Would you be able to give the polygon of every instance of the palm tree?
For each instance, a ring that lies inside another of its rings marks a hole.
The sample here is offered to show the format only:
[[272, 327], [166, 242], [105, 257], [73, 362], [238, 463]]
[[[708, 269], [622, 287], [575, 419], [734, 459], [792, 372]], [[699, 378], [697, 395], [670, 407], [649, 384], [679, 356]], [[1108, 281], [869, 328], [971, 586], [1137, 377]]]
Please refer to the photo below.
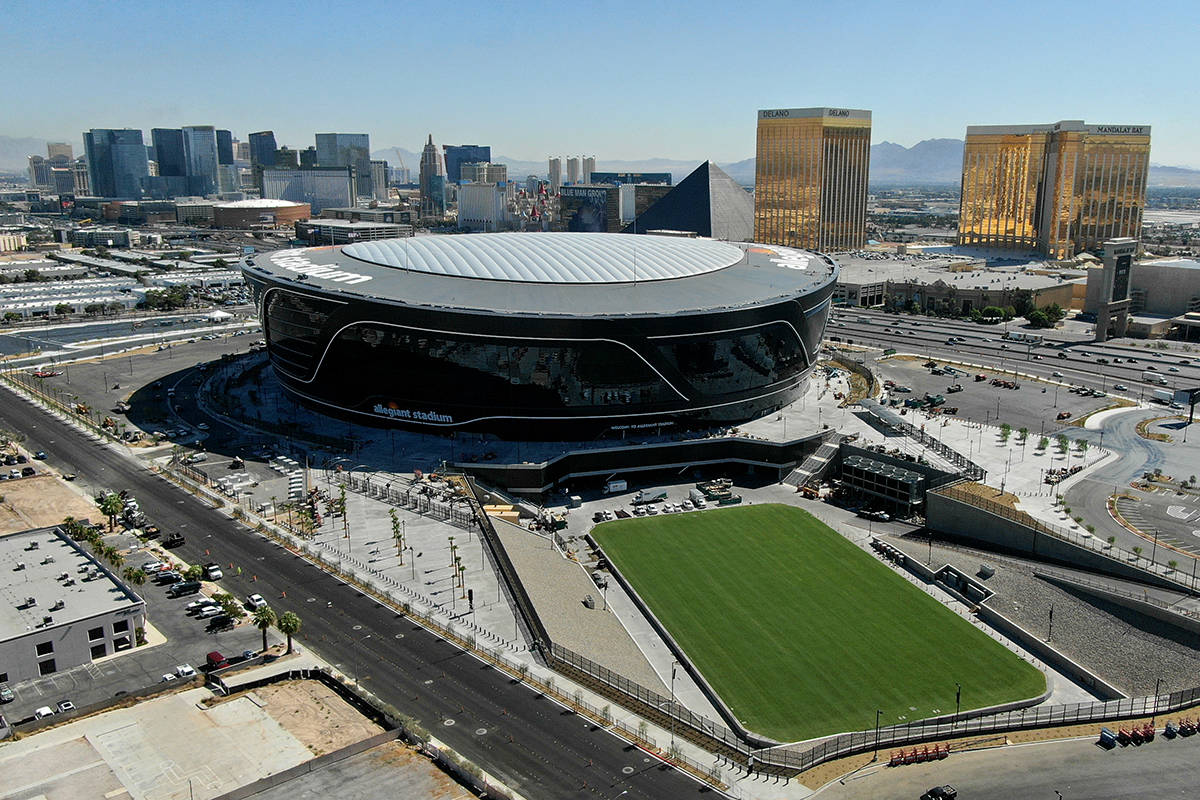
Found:
[[276, 612], [267, 605], [263, 605], [255, 610], [253, 614], [253, 623], [260, 629], [262, 636], [262, 651], [267, 650], [267, 631], [271, 626], [276, 624], [277, 620]]
[[124, 511], [124, 501], [115, 493], [109, 492], [98, 498], [96, 502], [100, 512], [108, 518], [110, 531], [114, 529], [116, 518]]
[[275, 626], [287, 637], [287, 654], [292, 653], [292, 637], [301, 630], [302, 621], [298, 615], [290, 611], [281, 614]]
[[125, 558], [116, 547], [112, 547], [106, 557], [114, 568], [119, 568], [125, 563]]
[[129, 583], [138, 586], [144, 585], [147, 577], [145, 572], [142, 569], [131, 566], [125, 568], [123, 575], [124, 579]]

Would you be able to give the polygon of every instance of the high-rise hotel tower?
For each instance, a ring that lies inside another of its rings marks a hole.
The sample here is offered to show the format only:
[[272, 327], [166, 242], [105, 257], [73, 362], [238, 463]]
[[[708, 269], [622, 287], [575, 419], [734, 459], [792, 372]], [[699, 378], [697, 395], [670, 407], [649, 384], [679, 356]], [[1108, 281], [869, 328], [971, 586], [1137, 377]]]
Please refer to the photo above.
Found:
[[958, 240], [963, 245], [1041, 252], [1053, 258], [1069, 258], [1085, 250], [1095, 250], [1108, 239], [1140, 236], [1150, 152], [1150, 127], [1146, 125], [1087, 125], [1080, 121], [1063, 121], [1052, 124], [1015, 126], [968, 126], [964, 150]]
[[866, 242], [866, 216], [871, 126], [871, 111], [833, 108], [759, 110], [757, 130], [754, 239], [759, 242], [828, 251], [862, 248]]

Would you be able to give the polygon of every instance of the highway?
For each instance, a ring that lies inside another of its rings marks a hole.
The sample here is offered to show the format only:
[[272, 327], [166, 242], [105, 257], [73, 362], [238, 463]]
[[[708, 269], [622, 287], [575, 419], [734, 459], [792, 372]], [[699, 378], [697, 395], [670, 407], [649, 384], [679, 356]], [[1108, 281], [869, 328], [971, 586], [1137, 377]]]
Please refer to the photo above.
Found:
[[612, 797], [670, 798], [705, 792], [701, 785], [539, 695], [453, 647], [140, 467], [133, 459], [93, 441], [62, 422], [5, 390], [0, 395], [0, 426], [25, 435], [25, 447], [47, 451], [51, 466], [69, 464], [89, 485], [129, 490], [139, 501], [144, 512], [165, 531], [181, 531], [188, 541], [176, 551], [181, 558], [196, 564], [208, 560], [242, 566], [243, 576], [231, 575], [221, 582], [224, 589], [240, 597], [256, 592], [265, 596], [277, 612], [294, 611], [304, 620], [298, 642], [308, 647], [462, 754], [528, 798]]
[[[1044, 345], [1031, 346], [1023, 343], [1003, 341], [1004, 325], [991, 326], [962, 321], [860, 309], [836, 309], [826, 332], [826, 338], [858, 344], [923, 354], [936, 359], [954, 359], [1006, 370], [1015, 370], [1050, 380], [1109, 391], [1118, 383], [1130, 387], [1116, 392], [1135, 399], [1150, 395], [1151, 390], [1200, 387], [1200, 356], [1176, 350], [1157, 350], [1132, 346], [1125, 340], [1097, 344], [1080, 337], [1072, 338], [1060, 331], [1046, 331]], [[1143, 379], [1150, 372], [1166, 383]], [[948, 344], [949, 337], [962, 337], [965, 341]], [[1100, 358], [1106, 358], [1110, 364], [1097, 363]]]

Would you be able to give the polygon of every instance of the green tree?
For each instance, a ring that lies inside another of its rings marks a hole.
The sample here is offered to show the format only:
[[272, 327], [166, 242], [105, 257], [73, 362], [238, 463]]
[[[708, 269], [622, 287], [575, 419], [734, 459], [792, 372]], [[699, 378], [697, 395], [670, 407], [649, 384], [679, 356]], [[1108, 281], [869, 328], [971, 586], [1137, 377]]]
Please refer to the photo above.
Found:
[[234, 596], [228, 593], [221, 592], [213, 595], [213, 599], [221, 606], [222, 612], [232, 618], [236, 619], [242, 617], [244, 612], [241, 605]]
[[5, 312], [3, 318], [5, 322], [13, 322], [22, 320], [22, 315], [16, 312], [8, 311], [10, 312]]
[[287, 637], [287, 654], [292, 653], [292, 637], [300, 631], [302, 624], [301, 618], [296, 614], [288, 610], [280, 616], [276, 625], [280, 632]]
[[267, 632], [269, 628], [276, 624], [277, 620], [276, 612], [267, 605], [263, 605], [253, 611], [253, 623], [260, 629], [262, 636], [262, 649], [264, 652], [267, 648]]
[[191, 565], [184, 571], [183, 576], [187, 581], [199, 581], [203, 575], [204, 571], [203, 566], [199, 565]]
[[1049, 328], [1053, 325], [1045, 311], [1038, 309], [1033, 309], [1024, 315], [1026, 320], [1035, 328]]
[[1046, 436], [1041, 436], [1038, 442], [1036, 450], [1045, 450], [1049, 445], [1050, 441]]
[[1018, 439], [1022, 444], [1026, 441], [1028, 437], [1029, 431], [1027, 427], [1021, 427], [1018, 431]]
[[392, 536], [395, 541], [400, 565], [403, 565], [403, 552], [405, 544], [404, 530], [399, 519], [395, 508], [389, 508], [389, 515], [391, 523]]
[[74, 309], [72, 305], [65, 303], [60, 303], [55, 305], [54, 310], [54, 315], [63, 316], [73, 313]]
[[1089, 442], [1084, 439], [1080, 439], [1075, 442], [1077, 451], [1081, 454], [1086, 454], [1089, 448]]
[[116, 519], [124, 510], [124, 500], [117, 494], [112, 492], [108, 492], [98, 498], [96, 502], [100, 512], [108, 518], [110, 532], [115, 528]]
[[145, 584], [147, 577], [146, 573], [140, 568], [130, 566], [125, 568], [123, 575], [126, 582], [136, 586], [141, 586]]

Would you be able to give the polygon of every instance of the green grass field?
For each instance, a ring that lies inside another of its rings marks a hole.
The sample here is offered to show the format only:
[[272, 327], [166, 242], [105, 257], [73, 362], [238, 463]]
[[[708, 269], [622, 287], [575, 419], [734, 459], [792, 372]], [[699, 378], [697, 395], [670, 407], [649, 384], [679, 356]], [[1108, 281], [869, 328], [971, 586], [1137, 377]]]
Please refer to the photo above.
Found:
[[783, 505], [764, 505], [609, 522], [594, 529], [595, 538], [738, 718], [749, 729], [781, 741], [796, 741], [842, 731], [873, 729], [877, 709], [882, 710], [881, 725], [893, 724], [955, 711], [956, 682], [962, 684], [962, 710], [1039, 695], [1045, 688], [1044, 675], [803, 510]]

